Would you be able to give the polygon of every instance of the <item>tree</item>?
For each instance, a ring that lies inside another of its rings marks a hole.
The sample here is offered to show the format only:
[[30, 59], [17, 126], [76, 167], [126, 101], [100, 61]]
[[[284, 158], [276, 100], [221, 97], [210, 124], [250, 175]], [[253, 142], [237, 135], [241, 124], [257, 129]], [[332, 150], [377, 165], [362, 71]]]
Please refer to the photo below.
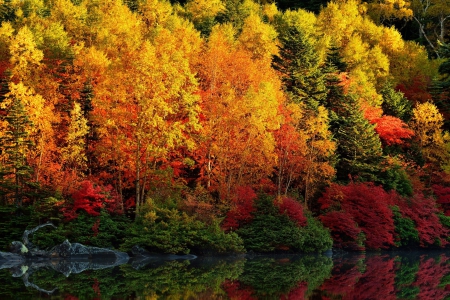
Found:
[[281, 33], [279, 38], [281, 45], [279, 50], [279, 54], [274, 56], [272, 66], [280, 73], [284, 89], [293, 103], [303, 103], [307, 104], [309, 108], [316, 109], [321, 104], [323, 104], [326, 94], [325, 79], [320, 67], [320, 60], [315, 50], [304, 33], [295, 27], [289, 26], [286, 31]]
[[[32, 174], [32, 170], [27, 163], [26, 158], [30, 147], [32, 143], [29, 137], [29, 132], [32, 125], [27, 115], [20, 99], [15, 97], [1, 103], [1, 108], [5, 110], [5, 115], [2, 115], [2, 121], [6, 121], [6, 130], [0, 138], [0, 148], [2, 156], [2, 162], [0, 172], [2, 182], [3, 181], [2, 185], [13, 191], [13, 198], [16, 206], [22, 205], [26, 185]], [[7, 199], [8, 197], [8, 191], [5, 191]]]
[[70, 113], [71, 117], [66, 141], [66, 145], [61, 150], [61, 155], [63, 163], [66, 169], [71, 170], [76, 174], [80, 171], [83, 171], [86, 167], [86, 161], [87, 161], [85, 149], [85, 137], [88, 133], [87, 121], [84, 117], [81, 108], [80, 104], [75, 102], [72, 110]]
[[437, 165], [439, 169], [443, 165], [448, 163], [450, 159], [450, 154], [446, 145], [449, 141], [448, 134], [444, 133], [442, 129], [444, 119], [434, 104], [430, 102], [424, 102], [426, 103], [418, 104], [413, 110], [413, 116], [411, 122], [411, 127], [415, 133], [416, 139], [422, 151], [424, 157], [426, 161]]
[[379, 165], [383, 158], [380, 138], [375, 131], [375, 126], [370, 124], [368, 120], [364, 118], [363, 112], [357, 100], [350, 96], [346, 96], [343, 101], [339, 104], [339, 119], [341, 126], [337, 129], [335, 137], [338, 140], [337, 153], [339, 160], [337, 164], [337, 176], [339, 180], [347, 180], [349, 175], [353, 177], [357, 177], [361, 180], [372, 181], [375, 177], [379, 170]]
[[232, 196], [233, 187], [237, 186], [258, 184], [261, 179], [267, 177], [272, 173], [276, 158], [274, 153], [275, 141], [272, 132], [280, 126], [280, 119], [278, 115], [278, 108], [283, 99], [280, 90], [280, 83], [267, 60], [255, 58], [236, 41], [234, 37], [235, 30], [230, 24], [214, 27], [200, 59], [197, 68], [201, 84], [202, 108], [201, 116], [203, 128], [201, 135], [201, 142], [195, 154], [200, 174], [199, 181], [209, 189], [218, 192], [222, 200], [228, 202]]

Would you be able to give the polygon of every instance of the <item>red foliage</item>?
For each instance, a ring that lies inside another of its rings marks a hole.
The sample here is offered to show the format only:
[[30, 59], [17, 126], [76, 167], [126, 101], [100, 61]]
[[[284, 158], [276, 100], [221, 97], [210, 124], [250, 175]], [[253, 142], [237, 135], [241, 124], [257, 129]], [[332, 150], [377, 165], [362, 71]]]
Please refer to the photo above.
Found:
[[254, 292], [254, 291], [251, 287], [247, 287], [243, 286], [240, 282], [236, 280], [232, 281], [227, 279], [223, 284], [222, 282], [222, 288], [226, 293], [229, 299], [232, 300], [251, 300], [256, 299], [256, 298], [252, 296]]
[[306, 293], [308, 290], [308, 283], [306, 282], [299, 282], [296, 287], [295, 286], [292, 290], [291, 289], [287, 295], [282, 295], [281, 294], [280, 299], [285, 300], [301, 300], [306, 299]]
[[102, 208], [106, 208], [109, 213], [116, 213], [120, 214], [123, 213], [122, 207], [120, 204], [120, 197], [114, 191], [111, 186], [101, 187], [103, 186], [95, 186], [90, 180], [86, 180], [81, 183], [81, 188], [73, 193], [72, 192], [73, 206], [71, 207], [65, 207], [63, 210], [64, 215], [67, 220], [71, 220], [77, 218], [77, 211], [81, 209], [85, 211], [92, 216], [99, 216]]
[[[320, 199], [321, 209], [330, 211], [321, 218], [322, 222], [333, 231], [342, 239], [339, 230], [343, 230], [343, 236], [351, 233], [350, 237], [354, 238], [356, 231], [354, 228], [353, 221], [357, 223], [358, 227], [363, 231], [366, 237], [365, 243], [368, 248], [375, 249], [389, 248], [390, 246], [394, 246], [394, 233], [395, 229], [392, 212], [389, 207], [392, 203], [392, 195], [388, 193], [381, 188], [370, 183], [350, 183], [349, 185], [343, 186], [335, 184], [328, 188]], [[338, 210], [343, 214], [332, 214]], [[338, 240], [335, 242], [345, 242], [345, 240]]]
[[420, 291], [421, 292], [417, 295], [417, 299], [431, 300], [438, 299], [447, 299], [450, 295], [450, 291], [446, 289], [449, 286], [442, 287], [440, 286], [442, 277], [450, 273], [450, 264], [448, 263], [448, 259], [445, 255], [441, 255], [438, 259], [430, 258], [426, 259], [422, 256], [419, 265], [419, 270], [416, 276], [416, 280], [413, 285], [419, 287]]
[[382, 117], [374, 119], [370, 121], [372, 124], [376, 124], [375, 130], [378, 134], [383, 142], [388, 145], [403, 144], [404, 140], [401, 139], [408, 139], [414, 136], [414, 131], [408, 128], [408, 127], [403, 121], [398, 118], [391, 116], [382, 116]]
[[431, 94], [427, 92], [429, 84], [430, 84], [431, 80], [424, 76], [417, 76], [412, 79], [412, 82], [408, 83], [402, 83], [397, 85], [396, 89], [402, 92], [406, 98], [414, 103], [423, 103], [433, 98], [432, 97]]
[[364, 247], [359, 244], [358, 240], [362, 231], [357, 225], [357, 224], [351, 215], [345, 212], [341, 211], [333, 211], [319, 217], [321, 222], [330, 230], [333, 241], [333, 247], [357, 251], [364, 250]]
[[303, 208], [301, 204], [297, 201], [291, 198], [287, 197], [282, 197], [282, 198], [274, 200], [274, 205], [278, 207], [279, 209], [279, 213], [281, 214], [285, 214], [300, 227], [308, 225], [307, 224], [307, 219], [304, 215], [303, 212]]
[[436, 201], [440, 206], [442, 211], [443, 211], [446, 216], [450, 216], [450, 187], [446, 187], [441, 185], [432, 185], [432, 188], [434, 193], [437, 197], [437, 201]]
[[247, 186], [236, 188], [236, 195], [233, 200], [233, 207], [228, 211], [227, 215], [222, 224], [222, 228], [226, 231], [237, 229], [241, 226], [250, 222], [253, 218], [252, 214], [255, 210], [254, 204], [254, 200], [258, 197], [252, 188]]
[[441, 246], [445, 246], [447, 243], [446, 238], [450, 232], [450, 231], [441, 224], [438, 215], [439, 211], [437, 207], [436, 202], [432, 197], [426, 197], [421, 193], [417, 193], [410, 199], [405, 199], [398, 197], [395, 204], [399, 206], [401, 211], [404, 216], [408, 217], [414, 221], [419, 234], [420, 246], [425, 247], [431, 245], [435, 245], [437, 241]]

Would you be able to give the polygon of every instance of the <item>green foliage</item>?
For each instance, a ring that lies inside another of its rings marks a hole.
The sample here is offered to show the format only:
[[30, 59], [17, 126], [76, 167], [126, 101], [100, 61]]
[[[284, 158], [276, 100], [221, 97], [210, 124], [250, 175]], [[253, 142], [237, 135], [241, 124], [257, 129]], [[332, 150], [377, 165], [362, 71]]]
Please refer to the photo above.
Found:
[[325, 77], [320, 66], [320, 59], [316, 51], [306, 35], [298, 29], [291, 26], [281, 32], [279, 38], [281, 45], [279, 51], [279, 55], [274, 56], [273, 61], [273, 68], [281, 73], [281, 78], [286, 92], [290, 98], [295, 103], [303, 103], [307, 104], [309, 108], [315, 109], [324, 102], [327, 94], [325, 83]]
[[2, 237], [0, 240], [0, 251], [8, 251], [11, 241], [21, 241], [24, 230], [31, 229], [26, 227], [29, 226], [31, 219], [31, 209], [26, 207], [16, 207], [11, 205], [9, 206], [0, 206], [0, 236]]
[[335, 136], [338, 141], [337, 153], [340, 157], [336, 168], [338, 180], [347, 181], [349, 175], [361, 181], [375, 181], [376, 177], [380, 170], [379, 166], [382, 160], [382, 150], [381, 141], [374, 129], [374, 125], [370, 124], [368, 120], [364, 118], [363, 113], [359, 104], [358, 100], [351, 96], [344, 97], [342, 102], [337, 104], [337, 114], [341, 125], [338, 129]]
[[98, 217], [91, 216], [82, 210], [78, 217], [70, 222], [53, 223], [58, 225], [56, 229], [48, 228], [44, 228], [36, 232], [33, 236], [32, 243], [42, 249], [49, 249], [67, 239], [71, 242], [75, 242], [91, 246], [109, 248], [118, 248], [123, 241], [127, 229], [131, 222], [126, 216], [114, 216], [110, 215], [103, 209]]
[[323, 250], [331, 249], [333, 242], [329, 230], [323, 226], [323, 225], [320, 221], [315, 219], [310, 213], [306, 215], [308, 220], [306, 226], [301, 228], [303, 242], [302, 249], [303, 252], [315, 252]]
[[413, 192], [413, 188], [412, 184], [407, 175], [406, 171], [398, 165], [395, 165], [383, 171], [382, 171], [378, 177], [379, 181], [382, 183], [383, 187], [386, 191], [393, 190], [397, 191], [400, 195], [405, 196], [412, 196]]
[[141, 215], [130, 227], [127, 234], [127, 237], [121, 247], [125, 250], [129, 250], [133, 245], [139, 245], [146, 248], [151, 251], [169, 253], [190, 253], [192, 249], [195, 253], [216, 252], [222, 253], [229, 252], [243, 252], [242, 240], [234, 233], [225, 234], [219, 227], [218, 222], [208, 225], [190, 216], [185, 213], [173, 208], [161, 207], [151, 204], [143, 209]]
[[298, 227], [286, 214], [280, 214], [278, 210], [273, 203], [273, 198], [267, 195], [262, 195], [255, 201], [256, 209], [253, 221], [249, 224], [244, 226], [237, 231], [238, 235], [244, 240], [245, 249], [257, 252], [291, 251], [298, 252], [314, 252], [329, 250], [333, 244], [328, 230], [324, 228], [322, 224], [308, 215], [308, 225], [304, 227]]
[[396, 243], [398, 247], [402, 246], [406, 246], [417, 245], [419, 242], [419, 234], [416, 228], [414, 221], [407, 217], [403, 217], [398, 206], [392, 206], [391, 209], [393, 213], [395, 229], [395, 231], [398, 236]]
[[[27, 115], [21, 100], [13, 96], [10, 104], [6, 110], [6, 115], [0, 115], [0, 121], [6, 121], [7, 125], [5, 134], [0, 139], [0, 152], [7, 154], [6, 164], [3, 164], [0, 170], [0, 177], [1, 187], [6, 188], [6, 191], [2, 191], [2, 194], [6, 194], [6, 198], [13, 198], [16, 205], [21, 206], [23, 198], [26, 193], [25, 187], [29, 182], [27, 181], [31, 178], [32, 168], [27, 164], [26, 155], [32, 142], [29, 137], [29, 128], [32, 124]], [[12, 196], [7, 196], [9, 192]]]
[[394, 89], [389, 83], [386, 83], [381, 92], [383, 98], [383, 102], [382, 107], [385, 114], [388, 115], [394, 116], [399, 118], [405, 122], [409, 122], [412, 116], [412, 104], [408, 99], [404, 97], [403, 93]]
[[[438, 215], [440, 223], [445, 227], [445, 228], [450, 229], [450, 216], [447, 216], [442, 213], [439, 213]], [[447, 237], [447, 240], [450, 240], [450, 237]]]

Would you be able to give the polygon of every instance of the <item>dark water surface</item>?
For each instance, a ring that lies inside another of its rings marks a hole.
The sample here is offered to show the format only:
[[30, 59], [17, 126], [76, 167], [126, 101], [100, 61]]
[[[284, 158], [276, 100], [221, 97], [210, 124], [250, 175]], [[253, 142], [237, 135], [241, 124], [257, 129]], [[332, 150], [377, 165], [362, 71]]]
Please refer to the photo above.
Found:
[[68, 272], [64, 275], [47, 265], [40, 268], [24, 267], [0, 270], [0, 299], [242, 299], [422, 299], [450, 299], [450, 253], [432, 251], [422, 252], [343, 253], [335, 253], [331, 256], [319, 255], [293, 255], [229, 257], [207, 257], [190, 260], [161, 261], [157, 260], [124, 264], [116, 267], [96, 270], [86, 270], [80, 273]]

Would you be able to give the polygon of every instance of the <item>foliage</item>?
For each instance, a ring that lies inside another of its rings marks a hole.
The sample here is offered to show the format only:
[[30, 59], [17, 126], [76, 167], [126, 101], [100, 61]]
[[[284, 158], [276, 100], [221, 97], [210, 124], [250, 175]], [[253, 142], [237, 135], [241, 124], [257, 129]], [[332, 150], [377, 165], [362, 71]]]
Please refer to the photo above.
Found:
[[450, 216], [450, 187], [449, 187], [436, 184], [432, 186], [433, 191], [436, 196], [436, 201], [438, 205], [439, 203], [440, 209], [446, 216]]
[[[248, 251], [265, 252], [281, 251], [306, 252], [315, 252], [328, 250], [332, 246], [332, 242], [329, 236], [329, 232], [319, 223], [310, 216], [307, 220], [307, 226], [299, 226], [298, 220], [301, 215], [301, 211], [297, 208], [297, 212], [293, 211], [290, 214], [280, 213], [278, 201], [267, 195], [260, 195], [255, 203], [256, 208], [252, 222], [242, 227], [235, 232], [244, 240], [244, 246]], [[302, 221], [306, 219], [303, 215]]]
[[391, 207], [393, 214], [394, 222], [396, 235], [397, 235], [395, 243], [397, 247], [406, 246], [416, 246], [419, 242], [419, 235], [417, 230], [415, 227], [415, 223], [411, 219], [407, 217], [403, 217], [398, 206], [393, 206]]
[[352, 247], [358, 246], [356, 242], [361, 229], [365, 236], [365, 246], [369, 249], [379, 249], [388, 248], [394, 245], [394, 222], [392, 212], [389, 208], [393, 192], [389, 193], [385, 192], [381, 187], [368, 183], [351, 183], [345, 186], [334, 184], [328, 188], [319, 200], [322, 209], [325, 213], [321, 218], [324, 225], [330, 228], [333, 236], [337, 236], [337, 240], [342, 244], [344, 240], [339, 230], [344, 229], [342, 233], [352, 242]]
[[438, 216], [439, 212], [435, 201], [432, 197], [428, 197], [421, 193], [415, 193], [410, 199], [397, 198], [394, 204], [398, 205], [403, 216], [411, 219], [415, 225], [419, 235], [419, 243], [421, 247], [437, 246], [442, 247], [447, 244], [447, 238], [449, 230], [442, 225]]
[[226, 216], [221, 226], [226, 231], [234, 230], [239, 229], [243, 225], [250, 223], [252, 221], [253, 217], [252, 213], [255, 212], [254, 201], [257, 197], [256, 193], [249, 187], [237, 187], [236, 190], [236, 195], [233, 202], [233, 207], [228, 211]]
[[338, 140], [337, 152], [339, 155], [339, 160], [336, 166], [337, 172], [337, 176], [339, 180], [347, 180], [349, 175], [363, 181], [369, 181], [374, 180], [379, 169], [379, 165], [382, 160], [382, 151], [380, 138], [375, 131], [375, 126], [370, 124], [368, 120], [364, 118], [361, 108], [356, 99], [352, 97], [345, 97], [338, 105], [338, 116], [341, 124], [336, 133], [336, 137]]
[[151, 251], [170, 253], [187, 253], [191, 252], [200, 253], [217, 252], [221, 253], [232, 252], [243, 252], [242, 240], [234, 233], [225, 233], [219, 226], [218, 222], [208, 225], [175, 209], [160, 207], [153, 204], [149, 204], [140, 218], [139, 218], [127, 229], [127, 236], [121, 248], [128, 251], [133, 245], [139, 245], [146, 248]]

